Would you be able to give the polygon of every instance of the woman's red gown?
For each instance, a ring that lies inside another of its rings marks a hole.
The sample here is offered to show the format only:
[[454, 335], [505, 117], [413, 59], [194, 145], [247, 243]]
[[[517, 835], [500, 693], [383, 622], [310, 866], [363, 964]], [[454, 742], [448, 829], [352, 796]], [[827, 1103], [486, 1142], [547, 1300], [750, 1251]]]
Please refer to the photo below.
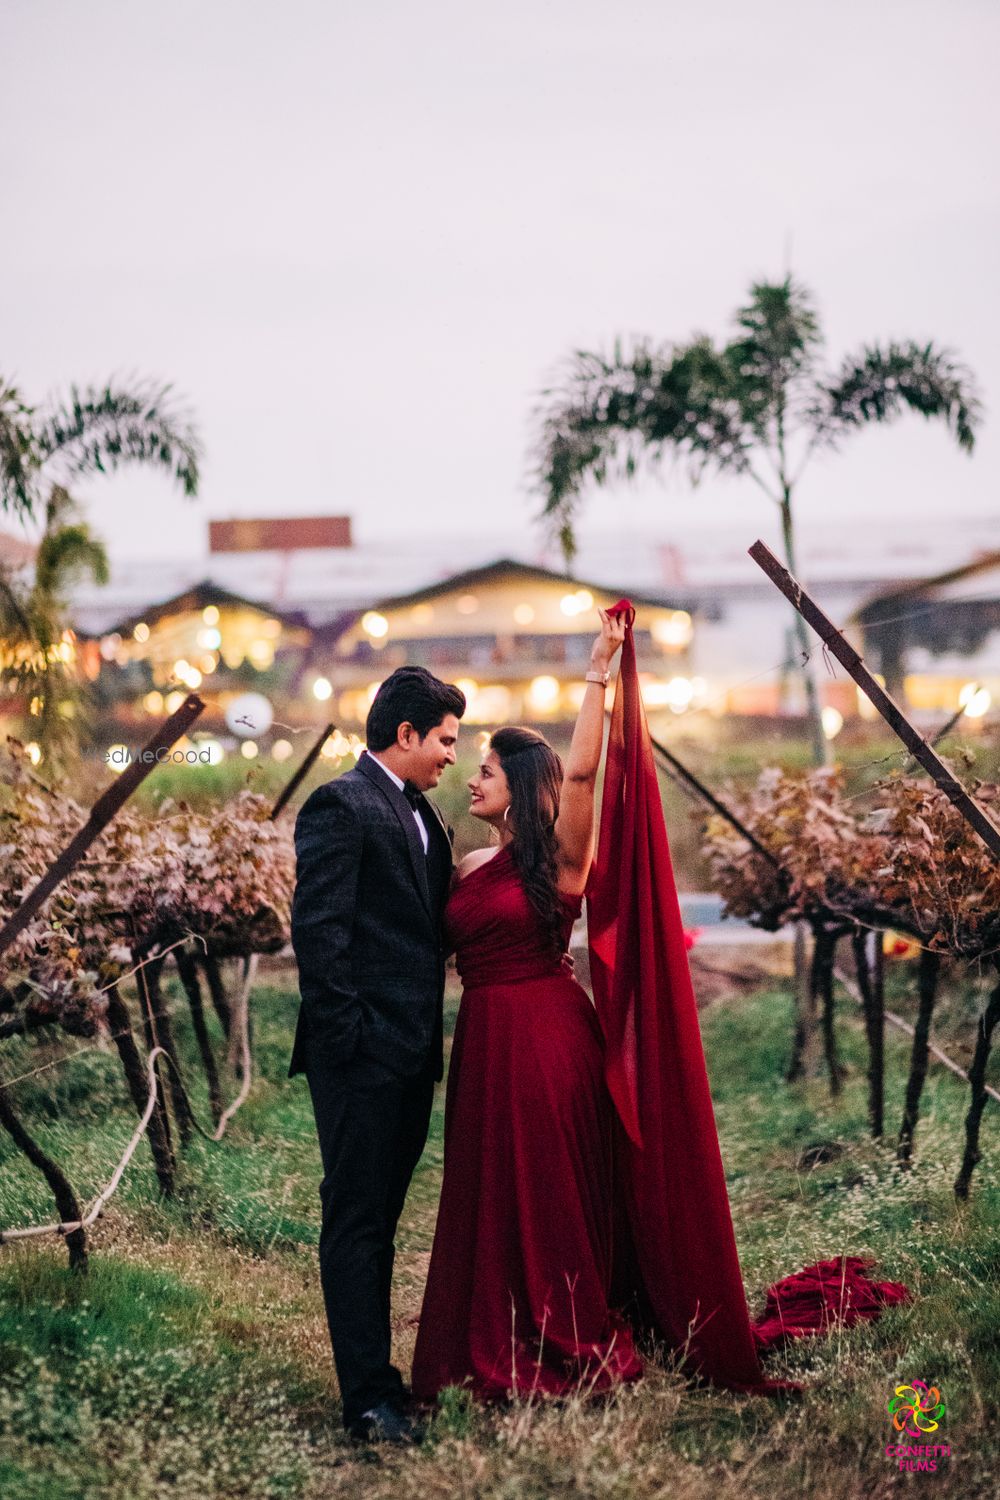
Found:
[[[480, 1398], [503, 1398], [516, 1391], [561, 1394], [580, 1385], [596, 1391], [642, 1373], [627, 1325], [609, 1307], [612, 1246], [612, 1102], [604, 1078], [603, 1042], [597, 1015], [587, 993], [571, 976], [569, 962], [547, 954], [541, 925], [525, 894], [506, 847], [457, 883], [446, 906], [446, 935], [455, 952], [464, 990], [456, 1027], [447, 1086], [443, 1189], [413, 1364], [413, 1395], [430, 1401], [444, 1385], [468, 1383]], [[583, 900], [565, 897], [565, 943]]]
[[[560, 1394], [580, 1382], [595, 1390], [642, 1373], [629, 1329], [650, 1331], [680, 1355], [689, 1374], [733, 1390], [775, 1394], [802, 1389], [798, 1382], [767, 1377], [759, 1356], [785, 1341], [876, 1318], [886, 1306], [912, 1300], [904, 1284], [870, 1278], [871, 1261], [841, 1252], [782, 1278], [767, 1289], [763, 1315], [751, 1321], [741, 1274], [649, 732], [641, 702], [629, 602], [611, 608], [627, 620], [609, 740], [596, 859], [588, 883], [588, 941], [595, 1006], [562, 963], [546, 954], [538, 921], [521, 887], [510, 853], [504, 849], [458, 884], [447, 905], [446, 924], [464, 985], [448, 1083], [443, 1191], [414, 1360], [413, 1394], [429, 1400], [445, 1385], [467, 1382], [483, 1397], [535, 1390]], [[582, 904], [566, 900], [565, 940]]]

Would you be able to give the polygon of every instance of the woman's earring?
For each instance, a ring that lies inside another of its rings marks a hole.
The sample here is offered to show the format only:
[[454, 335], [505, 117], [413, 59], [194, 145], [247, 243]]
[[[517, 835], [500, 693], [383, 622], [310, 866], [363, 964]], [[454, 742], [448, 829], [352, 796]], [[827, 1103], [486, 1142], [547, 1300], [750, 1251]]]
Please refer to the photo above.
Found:
[[508, 821], [510, 809], [510, 803], [504, 808], [503, 820], [505, 824], [508, 824]]

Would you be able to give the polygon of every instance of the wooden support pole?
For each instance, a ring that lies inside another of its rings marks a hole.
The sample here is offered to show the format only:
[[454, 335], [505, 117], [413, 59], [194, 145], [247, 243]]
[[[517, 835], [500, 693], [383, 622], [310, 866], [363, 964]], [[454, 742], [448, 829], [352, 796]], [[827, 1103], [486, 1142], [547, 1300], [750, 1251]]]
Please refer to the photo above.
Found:
[[[967, 1200], [972, 1174], [981, 1157], [979, 1146], [980, 1123], [988, 1092], [984, 1082], [990, 1053], [994, 1028], [1000, 1020], [1000, 981], [999, 979], [978, 1022], [975, 1054], [968, 1074], [971, 1090], [971, 1101], [965, 1120], [966, 1141], [961, 1168], [954, 1185], [954, 1193], [961, 1200]], [[996, 969], [1000, 975], [1000, 961], [996, 961]]]
[[336, 726], [332, 723], [328, 723], [296, 771], [278, 797], [270, 814], [270, 820], [275, 820], [284, 808], [314, 764], [328, 738], [335, 730]]
[[230, 1035], [232, 1026], [231, 1006], [226, 992], [221, 969], [221, 962], [218, 956], [210, 949], [202, 955], [196, 949], [193, 960], [202, 967], [206, 976], [213, 1004], [227, 1039]]
[[759, 539], [749, 549], [749, 554], [813, 629], [817, 632], [830, 652], [843, 666], [918, 762], [925, 768], [952, 803], [996, 857], [1000, 860], [1000, 830], [955, 778], [933, 748], [916, 730], [868, 669], [857, 652], [764, 543]]
[[221, 1087], [218, 1070], [206, 1023], [198, 966], [193, 955], [181, 945], [174, 953], [181, 980], [187, 995], [191, 1011], [193, 1027], [206, 1076], [213, 1124], [217, 1126], [223, 1110]]
[[0, 931], [0, 953], [6, 950], [30, 922], [54, 890], [85, 854], [102, 831], [111, 821], [138, 786], [160, 762], [158, 758], [182, 737], [202, 712], [205, 705], [196, 695], [190, 694], [174, 714], [167, 719], [117, 779], [94, 803], [87, 821], [56, 858]]
[[905, 1099], [904, 1112], [897, 1144], [897, 1158], [901, 1165], [908, 1166], [912, 1156], [914, 1136], [919, 1114], [920, 1101], [928, 1068], [930, 1030], [936, 997], [941, 960], [940, 954], [928, 948], [922, 948], [919, 956], [918, 983], [919, 1001]]
[[[966, 707], [962, 706], [946, 722], [929, 740], [930, 746], [935, 747], [944, 739], [966, 714]], [[978, 685], [974, 685], [974, 692], [978, 691]]]
[[882, 1137], [884, 1121], [884, 1042], [885, 1020], [882, 933], [855, 927], [851, 933], [858, 992], [862, 1003], [865, 1028], [869, 1051], [868, 1074], [868, 1104], [870, 1131], [873, 1137]]
[[781, 870], [780, 862], [719, 798], [706, 787], [671, 751], [650, 735], [650, 742], [656, 754], [716, 812], [730, 823], [743, 838], [766, 860], [776, 869]]
[[[129, 1012], [116, 984], [112, 984], [107, 991], [108, 1001], [107, 1017], [112, 1037], [122, 1063], [130, 1094], [140, 1119], [145, 1116], [149, 1090], [146, 1074], [132, 1030]], [[162, 1103], [162, 1092], [158, 1090], [159, 1107], [152, 1113], [146, 1130], [154, 1160], [155, 1170], [164, 1195], [172, 1196], [175, 1189], [176, 1161], [166, 1131], [166, 1115]]]
[[75, 1223], [77, 1227], [65, 1234], [70, 1270], [85, 1271], [87, 1267], [87, 1253], [86, 1232], [82, 1224], [82, 1214], [78, 1198], [62, 1169], [38, 1144], [30, 1135], [15, 1111], [5, 1086], [0, 1081], [0, 1123], [32, 1164], [43, 1174], [53, 1194], [61, 1221], [66, 1224]]

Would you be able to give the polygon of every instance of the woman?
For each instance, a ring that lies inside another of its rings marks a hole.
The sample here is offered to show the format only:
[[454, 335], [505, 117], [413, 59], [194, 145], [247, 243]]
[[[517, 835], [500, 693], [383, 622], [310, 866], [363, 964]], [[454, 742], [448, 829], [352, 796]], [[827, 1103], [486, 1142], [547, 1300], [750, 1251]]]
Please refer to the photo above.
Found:
[[[445, 918], [465, 987], [449, 1072], [443, 1193], [414, 1361], [413, 1394], [428, 1401], [446, 1384], [469, 1383], [480, 1396], [601, 1389], [641, 1373], [628, 1323], [673, 1349], [688, 1375], [732, 1390], [774, 1395], [802, 1390], [801, 1382], [768, 1376], [760, 1357], [789, 1339], [833, 1332], [912, 1299], [903, 1283], [872, 1280], [870, 1259], [841, 1252], [771, 1284], [761, 1317], [751, 1321], [742, 1279], [650, 738], [642, 707], [629, 600], [605, 613], [565, 771], [542, 737], [524, 728], [499, 730], [471, 787], [474, 814], [497, 830], [501, 847], [472, 854], [462, 863]], [[603, 727], [604, 685], [615, 654], [624, 647], [610, 728], [597, 855], [594, 859], [593, 806]], [[570, 974], [565, 945], [587, 887], [588, 944], [596, 1011]]]
[[483, 1399], [535, 1391], [562, 1395], [577, 1385], [595, 1391], [642, 1373], [629, 1330], [609, 1305], [612, 1243], [612, 1106], [605, 1082], [601, 1030], [587, 992], [573, 979], [566, 945], [579, 912], [594, 853], [594, 799], [604, 726], [605, 684], [626, 632], [623, 617], [601, 612], [601, 628], [565, 768], [543, 737], [530, 729], [507, 727], [493, 733], [488, 753], [469, 783], [472, 814], [497, 831], [499, 848], [475, 850], [462, 861], [444, 917], [464, 987], [448, 1079], [442, 1197], [415, 1352], [413, 1396], [430, 1401], [444, 1385], [467, 1383]]

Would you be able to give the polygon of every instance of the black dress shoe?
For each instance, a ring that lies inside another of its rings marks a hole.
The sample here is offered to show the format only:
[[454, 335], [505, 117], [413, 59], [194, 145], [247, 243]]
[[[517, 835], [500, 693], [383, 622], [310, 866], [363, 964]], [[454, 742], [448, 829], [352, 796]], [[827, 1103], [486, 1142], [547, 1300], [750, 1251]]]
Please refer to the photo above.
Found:
[[355, 1443], [369, 1445], [383, 1442], [401, 1445], [417, 1444], [421, 1435], [416, 1426], [402, 1410], [387, 1403], [383, 1403], [366, 1412], [349, 1427], [349, 1435]]

